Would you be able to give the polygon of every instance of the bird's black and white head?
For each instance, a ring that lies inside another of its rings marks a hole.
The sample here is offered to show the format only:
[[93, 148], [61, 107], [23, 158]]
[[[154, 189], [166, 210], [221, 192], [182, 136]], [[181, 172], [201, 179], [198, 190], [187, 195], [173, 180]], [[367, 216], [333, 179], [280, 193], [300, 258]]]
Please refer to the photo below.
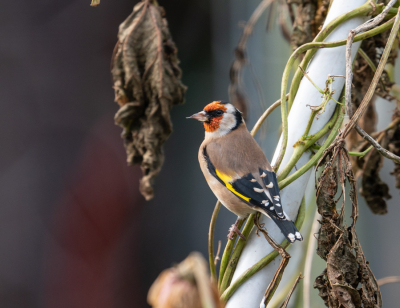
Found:
[[195, 114], [190, 117], [199, 121], [203, 122], [206, 134], [206, 137], [215, 138], [221, 137], [238, 128], [244, 121], [241, 112], [237, 109], [231, 104], [226, 102], [220, 101], [214, 101], [206, 106], [201, 112]]

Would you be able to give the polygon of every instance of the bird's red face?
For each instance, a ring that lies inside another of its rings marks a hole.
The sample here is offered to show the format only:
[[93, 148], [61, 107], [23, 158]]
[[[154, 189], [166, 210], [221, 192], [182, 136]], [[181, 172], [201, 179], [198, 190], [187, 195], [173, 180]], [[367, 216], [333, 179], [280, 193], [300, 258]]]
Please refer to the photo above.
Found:
[[205, 121], [203, 124], [206, 132], [213, 132], [219, 128], [225, 112], [227, 111], [227, 108], [223, 105], [225, 104], [221, 104], [221, 101], [215, 101], [209, 104], [203, 109], [207, 114], [212, 115], [209, 120], [210, 121]]
[[241, 114], [233, 105], [225, 102], [219, 101], [214, 101], [206, 106], [202, 111], [191, 116], [190, 118], [203, 122], [204, 127], [206, 132], [206, 135], [215, 137], [219, 137], [224, 135], [237, 128], [243, 121]]

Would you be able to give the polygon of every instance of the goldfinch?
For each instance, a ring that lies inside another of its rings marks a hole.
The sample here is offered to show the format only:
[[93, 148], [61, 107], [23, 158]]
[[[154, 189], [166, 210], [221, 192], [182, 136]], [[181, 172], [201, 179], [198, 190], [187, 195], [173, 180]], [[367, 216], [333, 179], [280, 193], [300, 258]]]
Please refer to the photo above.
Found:
[[198, 157], [201, 169], [210, 188], [223, 205], [238, 216], [237, 220], [229, 229], [228, 238], [232, 239], [235, 233], [245, 240], [238, 227], [239, 222], [244, 219], [250, 214], [260, 212], [273, 220], [278, 226], [286, 238], [291, 242], [304, 239], [293, 223], [283, 210], [276, 175], [260, 147], [248, 131], [240, 111], [231, 104], [220, 101], [215, 101], [207, 105], [201, 112], [188, 117], [203, 122], [205, 130], [205, 138], [200, 147]]

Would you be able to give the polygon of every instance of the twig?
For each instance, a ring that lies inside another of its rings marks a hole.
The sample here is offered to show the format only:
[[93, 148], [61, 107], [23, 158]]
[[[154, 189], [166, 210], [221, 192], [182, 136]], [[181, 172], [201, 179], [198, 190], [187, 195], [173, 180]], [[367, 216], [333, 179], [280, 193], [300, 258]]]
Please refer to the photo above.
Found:
[[304, 275], [302, 278], [302, 273], [300, 273], [295, 282], [286, 299], [282, 304], [280, 307], [281, 308], [286, 308], [293, 293], [296, 287], [300, 280], [304, 278]]
[[274, 294], [282, 278], [282, 276], [291, 256], [287, 253], [285, 249], [276, 243], [273, 239], [269, 237], [268, 232], [261, 226], [259, 221], [260, 213], [254, 216], [254, 223], [258, 229], [264, 236], [268, 242], [281, 256], [282, 260], [272, 280], [268, 286], [267, 290], [266, 290], [262, 301], [260, 307], [266, 307]]
[[214, 262], [214, 235], [215, 225], [217, 218], [221, 205], [221, 204], [218, 200], [215, 206], [210, 223], [208, 241], [208, 249], [209, 257], [210, 273], [212, 278], [216, 283], [217, 279], [216, 269], [216, 265]]
[[314, 254], [317, 241], [315, 240], [314, 236], [317, 232], [320, 224], [318, 220], [319, 214], [316, 209], [311, 230], [309, 237], [304, 270], [303, 294], [303, 308], [310, 308], [310, 303], [311, 303], [310, 299], [311, 281], [311, 272]]
[[219, 240], [218, 243], [218, 247], [216, 255], [214, 261], [214, 262], [215, 267], [220, 259], [219, 254], [220, 254], [221, 244], [221, 240]]
[[396, 283], [400, 282], [400, 276], [387, 276], [389, 277], [385, 277], [377, 280], [378, 285], [381, 286], [386, 285], [384, 284]]
[[358, 125], [356, 125], [355, 128], [356, 130], [363, 138], [371, 143], [373, 147], [375, 147], [378, 152], [385, 157], [390, 159], [395, 162], [395, 163], [400, 164], [400, 157], [385, 149], [374, 139], [370, 136]]

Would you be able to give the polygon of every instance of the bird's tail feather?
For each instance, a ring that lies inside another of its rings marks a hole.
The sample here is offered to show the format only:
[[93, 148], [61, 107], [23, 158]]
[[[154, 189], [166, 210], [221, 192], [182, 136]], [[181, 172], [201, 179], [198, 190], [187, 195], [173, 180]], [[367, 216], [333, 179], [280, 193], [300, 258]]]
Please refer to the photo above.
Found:
[[296, 241], [297, 240], [302, 242], [303, 238], [293, 222], [294, 221], [288, 220], [282, 220], [275, 217], [271, 216], [272, 220], [277, 224], [283, 234], [287, 239], [288, 241], [292, 243]]

